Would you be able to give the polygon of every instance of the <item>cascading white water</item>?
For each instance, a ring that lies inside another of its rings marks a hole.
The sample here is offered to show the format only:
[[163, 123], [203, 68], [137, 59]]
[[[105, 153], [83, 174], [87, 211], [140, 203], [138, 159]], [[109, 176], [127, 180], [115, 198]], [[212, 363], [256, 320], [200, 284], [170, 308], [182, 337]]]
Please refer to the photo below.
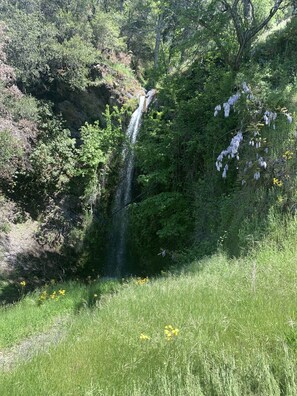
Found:
[[116, 192], [113, 210], [111, 241], [108, 254], [108, 263], [106, 276], [119, 277], [124, 274], [124, 270], [126, 254], [126, 232], [128, 223], [127, 210], [127, 205], [131, 202], [132, 194], [132, 186], [134, 167], [134, 156], [133, 145], [136, 143], [141, 124], [142, 115], [151, 101], [155, 91], [151, 91], [145, 96], [141, 96], [139, 100], [139, 105], [133, 114], [126, 132], [127, 142], [124, 146], [122, 151], [123, 163], [123, 167], [121, 171], [119, 183]]

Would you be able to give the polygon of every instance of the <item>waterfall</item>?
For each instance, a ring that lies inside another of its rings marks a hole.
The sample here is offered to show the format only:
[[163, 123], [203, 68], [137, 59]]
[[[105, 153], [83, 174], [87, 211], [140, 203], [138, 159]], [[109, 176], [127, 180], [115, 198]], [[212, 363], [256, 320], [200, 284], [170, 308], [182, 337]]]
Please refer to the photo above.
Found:
[[125, 143], [122, 150], [123, 166], [120, 173], [120, 179], [116, 191], [113, 209], [112, 227], [111, 234], [111, 240], [108, 253], [108, 259], [106, 271], [106, 276], [115, 277], [123, 276], [125, 271], [126, 251], [126, 233], [128, 224], [127, 207], [131, 201], [132, 197], [132, 185], [134, 169], [134, 156], [133, 145], [136, 143], [141, 124], [142, 114], [146, 111], [156, 92], [154, 89], [145, 96], [141, 96], [139, 99], [139, 105], [132, 115], [129, 125], [126, 132], [127, 143]]

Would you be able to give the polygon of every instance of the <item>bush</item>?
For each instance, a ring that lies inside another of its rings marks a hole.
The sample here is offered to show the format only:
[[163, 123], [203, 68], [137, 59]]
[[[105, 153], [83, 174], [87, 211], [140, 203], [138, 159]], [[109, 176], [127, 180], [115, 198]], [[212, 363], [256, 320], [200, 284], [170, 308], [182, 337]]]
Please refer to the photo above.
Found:
[[7, 179], [11, 178], [16, 169], [23, 154], [23, 148], [21, 142], [15, 137], [13, 135], [10, 131], [6, 130], [2, 130], [0, 133], [0, 179]]

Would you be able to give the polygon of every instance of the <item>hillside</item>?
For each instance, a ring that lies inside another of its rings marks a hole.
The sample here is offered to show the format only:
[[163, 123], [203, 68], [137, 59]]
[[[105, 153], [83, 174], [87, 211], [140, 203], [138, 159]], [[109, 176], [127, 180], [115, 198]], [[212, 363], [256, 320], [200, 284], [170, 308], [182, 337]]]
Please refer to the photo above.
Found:
[[[2, 395], [124, 395], [280, 395], [294, 395], [297, 389], [296, 376], [296, 322], [297, 314], [295, 301], [296, 285], [296, 222], [293, 222], [285, 240], [283, 232], [278, 232], [244, 259], [229, 261], [222, 253], [201, 261], [196, 261], [184, 267], [180, 273], [166, 273], [160, 278], [128, 279], [121, 284], [109, 281], [92, 280], [86, 287], [79, 283], [47, 285], [48, 297], [43, 299], [44, 289], [27, 295], [22, 302], [1, 311], [1, 322], [0, 345], [9, 347], [0, 354], [0, 361], [3, 367], [0, 376], [0, 389]], [[38, 336], [28, 338], [30, 356], [20, 339], [38, 331]], [[65, 290], [58, 301], [49, 297], [53, 290]], [[10, 335], [9, 328], [17, 324], [17, 328], [22, 328], [23, 334]], [[63, 312], [66, 322], [50, 327]], [[22, 350], [18, 353], [18, 347], [10, 349], [16, 342]], [[284, 241], [281, 246], [276, 242], [280, 237]], [[50, 328], [51, 342], [47, 342], [49, 332]]]
[[[296, 158], [295, 118], [296, 104], [296, 29], [295, 8], [284, 0], [276, 4], [271, 0], [263, 2], [242, 0], [230, 7], [228, 2], [207, 2], [199, 8], [174, 1], [162, 5], [153, 0], [121, 3], [74, 0], [64, 5], [57, 1], [49, 5], [46, 0], [31, 0], [26, 4], [16, 0], [12, 2], [2, 2], [1, 76], [2, 108], [1, 134], [3, 142], [1, 183], [1, 267], [17, 269], [15, 278], [27, 278], [25, 269], [43, 280], [94, 271], [103, 276], [110, 255], [115, 199], [124, 163], [122, 151], [127, 142], [124, 136], [139, 97], [154, 86], [158, 93], [148, 112], [143, 113], [139, 136], [135, 143], [130, 200], [119, 210], [127, 212], [128, 218], [124, 245], [126, 273], [147, 275], [156, 274], [189, 255], [202, 257], [215, 252], [219, 240], [231, 257], [247, 252], [250, 244], [263, 238], [274, 214], [295, 213]], [[23, 239], [36, 242], [33, 251], [25, 242], [15, 255], [14, 250], [19, 229], [35, 230]], [[24, 36], [26, 45], [21, 45]]]
[[111, 0], [0, 0], [0, 395], [81, 395], [128, 396], [265, 395], [292, 396], [297, 394], [296, 371], [296, 313], [297, 103], [297, 2], [289, 0], [207, 0], [203, 1]]

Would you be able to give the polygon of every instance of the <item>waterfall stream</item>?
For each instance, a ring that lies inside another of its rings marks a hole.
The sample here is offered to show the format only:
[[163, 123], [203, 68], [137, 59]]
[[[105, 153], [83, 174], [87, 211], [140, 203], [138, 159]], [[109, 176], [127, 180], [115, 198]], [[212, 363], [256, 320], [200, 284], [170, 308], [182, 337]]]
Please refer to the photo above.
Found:
[[141, 125], [142, 114], [146, 111], [156, 92], [155, 90], [150, 90], [146, 96], [141, 96], [139, 99], [139, 105], [132, 115], [126, 134], [127, 141], [122, 149], [123, 165], [120, 173], [120, 177], [116, 192], [114, 201], [112, 222], [111, 239], [108, 254], [108, 259], [106, 271], [106, 276], [115, 277], [119, 277], [125, 275], [126, 253], [126, 234], [128, 223], [127, 207], [131, 201], [132, 197], [132, 185], [134, 169], [134, 153], [133, 146], [137, 140]]

